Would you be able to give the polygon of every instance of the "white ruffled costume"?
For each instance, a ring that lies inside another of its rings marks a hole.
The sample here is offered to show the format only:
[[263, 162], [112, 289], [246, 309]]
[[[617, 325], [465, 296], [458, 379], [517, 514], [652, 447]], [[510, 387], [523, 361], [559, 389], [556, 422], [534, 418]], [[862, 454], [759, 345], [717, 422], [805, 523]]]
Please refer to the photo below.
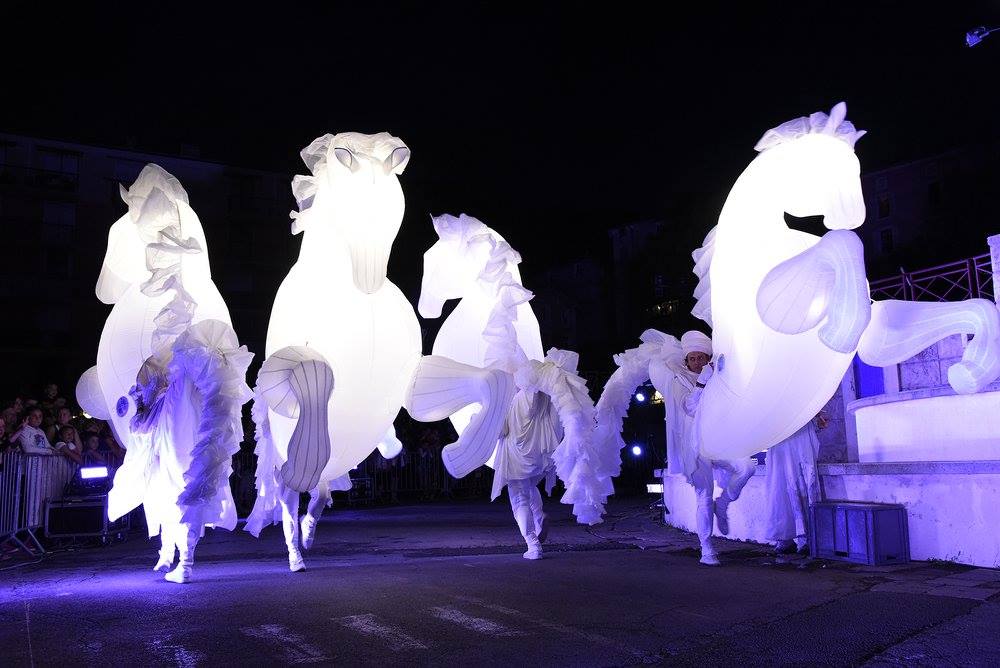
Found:
[[515, 519], [528, 547], [524, 555], [525, 559], [539, 559], [542, 553], [541, 545], [546, 533], [541, 496], [536, 485], [546, 480], [546, 493], [550, 492], [557, 475], [567, 488], [560, 501], [572, 505], [578, 522], [593, 525], [601, 522], [606, 498], [614, 492], [610, 479], [599, 475], [599, 461], [593, 439], [594, 409], [584, 381], [577, 373], [578, 355], [574, 352], [551, 348], [543, 361], [524, 360], [513, 375], [518, 389], [507, 417], [503, 434], [498, 444], [493, 463], [495, 472], [491, 500], [495, 500], [506, 485]]
[[[189, 581], [195, 546], [207, 525], [233, 529], [237, 519], [229, 484], [232, 457], [243, 438], [241, 411], [250, 394], [244, 378], [252, 356], [239, 342], [229, 322], [228, 309], [212, 282], [202, 228], [179, 182], [162, 168], [147, 164], [131, 188], [120, 191], [130, 210], [113, 227], [109, 236], [109, 250], [98, 283], [98, 296], [115, 305], [102, 334], [97, 366], [85, 373], [76, 392], [85, 408], [104, 409], [114, 401], [113, 412], [104, 410], [127, 446], [124, 464], [117, 470], [109, 498], [109, 519], [115, 520], [142, 504], [150, 536], [161, 536], [160, 558], [154, 570], [169, 571], [165, 578], [176, 583]], [[130, 376], [129, 402], [117, 383]], [[175, 549], [180, 551], [180, 562], [172, 571]]]
[[[713, 518], [717, 518], [720, 534], [728, 534], [728, 505], [738, 499], [746, 483], [754, 475], [756, 463], [752, 458], [736, 460], [709, 460], [700, 455], [695, 418], [703, 387], [698, 387], [699, 375], [687, 369], [684, 359], [690, 352], [701, 352], [712, 357], [711, 339], [699, 331], [688, 331], [682, 337], [680, 343], [680, 356], [671, 356], [660, 365], [654, 366], [651, 380], [665, 398], [667, 432], [668, 472], [683, 475], [694, 486], [697, 499], [696, 524], [702, 552], [701, 562], [707, 565], [718, 565], [719, 561], [711, 541]], [[703, 384], [710, 381], [711, 367], [706, 366], [702, 376]], [[716, 479], [723, 491], [718, 499], [714, 499], [714, 484]]]
[[792, 436], [767, 450], [765, 487], [767, 500], [766, 539], [773, 541], [779, 551], [789, 551], [796, 546], [801, 549], [805, 546], [808, 533], [809, 504], [820, 499], [816, 462], [819, 450], [819, 442], [813, 421], [810, 421]]
[[180, 582], [189, 580], [195, 547], [206, 526], [233, 529], [237, 518], [229, 483], [232, 457], [238, 450], [243, 437], [241, 407], [252, 395], [244, 380], [252, 355], [238, 341], [231, 327], [215, 319], [198, 322], [180, 335], [165, 353], [147, 360], [131, 393], [138, 407], [131, 424], [132, 441], [126, 459], [116, 476], [112, 495], [132, 499], [130, 510], [140, 502], [144, 505], [150, 537], [160, 533], [162, 546], [157, 571], [169, 568], [173, 562], [175, 545], [181, 555], [177, 568], [167, 574], [167, 579]]

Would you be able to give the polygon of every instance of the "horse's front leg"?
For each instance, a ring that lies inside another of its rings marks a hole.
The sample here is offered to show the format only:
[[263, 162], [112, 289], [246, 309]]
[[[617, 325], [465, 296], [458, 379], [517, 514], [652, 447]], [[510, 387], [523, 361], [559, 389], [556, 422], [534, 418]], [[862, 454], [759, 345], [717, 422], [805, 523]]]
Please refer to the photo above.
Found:
[[853, 353], [871, 317], [871, 305], [863, 258], [863, 246], [856, 234], [848, 230], [833, 230], [828, 232], [811, 248], [783, 262], [771, 270], [763, 280], [757, 294], [757, 310], [763, 322], [773, 330], [786, 334], [797, 334], [810, 330], [826, 318], [825, 322], [818, 332], [819, 339], [831, 350], [844, 353]]
[[977, 392], [1000, 376], [1000, 314], [996, 305], [986, 299], [971, 299], [960, 302], [914, 302], [893, 300], [877, 302], [873, 305], [872, 322], [861, 339], [857, 354], [867, 363], [876, 366], [889, 366], [907, 360], [934, 343], [954, 334], [973, 334], [973, 339], [966, 347], [961, 361], [951, 366], [948, 371], [949, 384], [959, 395]]
[[287, 459], [281, 468], [281, 477], [284, 485], [298, 492], [308, 492], [317, 486], [320, 476], [330, 459], [331, 447], [329, 432], [328, 404], [334, 387], [333, 371], [323, 356], [308, 347], [290, 346], [274, 352], [264, 363], [258, 375], [257, 385], [269, 408], [286, 417], [297, 418], [294, 430], [288, 442]]
[[426, 422], [442, 420], [469, 405], [477, 403], [483, 407], [474, 416], [457, 441], [444, 447], [442, 451], [442, 459], [448, 471], [455, 477], [462, 477], [487, 462], [494, 450], [516, 391], [514, 380], [511, 375], [497, 369], [483, 369], [460, 363], [445, 357], [432, 355], [423, 357], [417, 367], [404, 406], [415, 420]]
[[390, 426], [377, 447], [382, 457], [386, 459], [391, 459], [397, 456], [403, 450], [403, 445], [396, 433], [394, 426]]

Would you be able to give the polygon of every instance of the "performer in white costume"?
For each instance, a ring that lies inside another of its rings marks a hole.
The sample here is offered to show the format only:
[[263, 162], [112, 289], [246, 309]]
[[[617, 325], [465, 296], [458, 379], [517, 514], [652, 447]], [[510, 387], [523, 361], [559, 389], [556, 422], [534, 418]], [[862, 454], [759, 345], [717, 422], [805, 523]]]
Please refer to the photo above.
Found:
[[[703, 389], [712, 377], [713, 368], [709, 362], [712, 355], [711, 339], [699, 331], [688, 331], [680, 338], [683, 360], [671, 360], [663, 367], [651, 369], [654, 384], [665, 395], [667, 430], [668, 469], [670, 473], [683, 474], [695, 488], [697, 499], [697, 530], [701, 546], [701, 563], [708, 565], [719, 565], [718, 556], [711, 543], [714, 516], [721, 534], [728, 534], [728, 507], [731, 502], [737, 500], [744, 486], [756, 470], [754, 459], [722, 460], [709, 460], [699, 455], [694, 419]], [[714, 500], [714, 482], [717, 479], [724, 492]], [[663, 377], [665, 373], [672, 373], [672, 378]]]
[[776, 553], [791, 553], [806, 546], [809, 524], [809, 504], [820, 499], [816, 463], [820, 447], [815, 428], [824, 429], [828, 419], [822, 412], [815, 421], [811, 421], [790, 437], [767, 451], [766, 462], [766, 488], [767, 510], [766, 538], [775, 543]]
[[[195, 548], [206, 526], [234, 529], [237, 517], [229, 484], [232, 456], [237, 452], [243, 437], [241, 407], [252, 396], [244, 378], [253, 354], [238, 343], [234, 329], [218, 320], [204, 320], [192, 326], [177, 338], [171, 349], [150, 358], [140, 371], [136, 386], [130, 392], [137, 410], [130, 424], [132, 439], [126, 462], [117, 472], [113, 495], [142, 500], [151, 536], [158, 527], [161, 538], [160, 556], [154, 570], [167, 572], [164, 579], [181, 584], [190, 581]], [[179, 554], [179, 563], [172, 569], [176, 549]]]
[[513, 376], [518, 390], [506, 419], [493, 461], [494, 477], [491, 500], [495, 500], [506, 485], [515, 520], [528, 548], [523, 555], [525, 559], [540, 559], [547, 532], [539, 483], [545, 480], [546, 494], [550, 493], [558, 475], [567, 489], [561, 501], [573, 505], [578, 522], [589, 524], [600, 523], [605, 499], [611, 494], [610, 480], [597, 477], [595, 470], [596, 455], [592, 437], [594, 409], [584, 381], [577, 373], [578, 355], [574, 352], [551, 348], [543, 361], [524, 360]]

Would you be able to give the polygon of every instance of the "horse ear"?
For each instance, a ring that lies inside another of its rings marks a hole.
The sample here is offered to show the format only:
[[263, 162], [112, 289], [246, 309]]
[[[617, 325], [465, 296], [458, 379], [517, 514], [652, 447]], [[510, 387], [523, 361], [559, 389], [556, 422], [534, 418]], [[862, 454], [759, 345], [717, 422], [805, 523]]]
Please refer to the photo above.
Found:
[[403, 172], [408, 162], [410, 155], [410, 150], [404, 146], [396, 148], [383, 162], [387, 174], [392, 173], [399, 175]]
[[351, 151], [346, 148], [338, 147], [334, 149], [334, 154], [338, 161], [352, 172], [357, 172], [360, 167], [360, 163]]
[[830, 134], [835, 134], [836, 130], [843, 122], [846, 118], [846, 103], [841, 101], [832, 108], [824, 130], [825, 133]]

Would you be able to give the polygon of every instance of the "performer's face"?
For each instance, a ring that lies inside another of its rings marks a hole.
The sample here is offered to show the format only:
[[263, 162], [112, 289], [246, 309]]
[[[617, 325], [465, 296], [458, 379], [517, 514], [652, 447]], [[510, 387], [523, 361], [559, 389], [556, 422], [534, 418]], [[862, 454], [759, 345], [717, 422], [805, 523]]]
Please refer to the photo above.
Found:
[[710, 357], [703, 352], [695, 351], [688, 353], [685, 357], [685, 364], [689, 370], [695, 373], [700, 373], [705, 365], [709, 362]]

